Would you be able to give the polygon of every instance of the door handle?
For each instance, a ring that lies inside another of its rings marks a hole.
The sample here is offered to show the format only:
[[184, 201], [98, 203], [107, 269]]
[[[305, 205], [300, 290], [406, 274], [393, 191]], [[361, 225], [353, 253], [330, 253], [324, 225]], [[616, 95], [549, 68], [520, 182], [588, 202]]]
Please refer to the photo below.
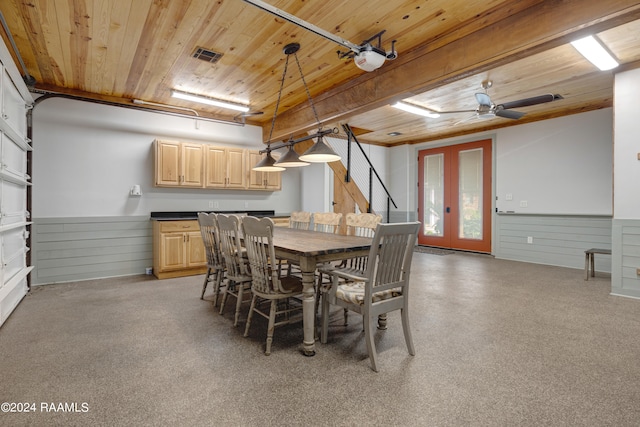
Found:
[[446, 207], [446, 213], [450, 213], [450, 207]]
[[335, 206], [337, 203], [338, 202], [332, 201], [332, 206]]

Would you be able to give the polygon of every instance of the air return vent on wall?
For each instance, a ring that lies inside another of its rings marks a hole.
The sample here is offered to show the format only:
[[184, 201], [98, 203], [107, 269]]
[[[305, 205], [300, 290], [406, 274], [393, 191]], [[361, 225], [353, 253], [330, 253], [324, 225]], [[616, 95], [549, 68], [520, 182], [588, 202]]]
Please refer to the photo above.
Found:
[[222, 54], [201, 47], [197, 47], [192, 56], [195, 58], [211, 63], [216, 63], [222, 56]]

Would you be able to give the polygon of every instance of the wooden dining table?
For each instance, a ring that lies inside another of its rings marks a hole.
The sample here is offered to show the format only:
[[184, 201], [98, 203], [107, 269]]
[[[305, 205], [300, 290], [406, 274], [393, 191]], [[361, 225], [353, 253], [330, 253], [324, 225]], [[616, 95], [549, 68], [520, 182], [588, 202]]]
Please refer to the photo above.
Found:
[[302, 274], [303, 292], [302, 304], [303, 316], [303, 344], [302, 351], [305, 356], [315, 356], [315, 300], [316, 296], [314, 288], [316, 267], [318, 263], [338, 261], [368, 254], [372, 243], [372, 238], [356, 236], [351, 236], [280, 227], [275, 227], [273, 240], [276, 256], [278, 258], [290, 260], [299, 265]]

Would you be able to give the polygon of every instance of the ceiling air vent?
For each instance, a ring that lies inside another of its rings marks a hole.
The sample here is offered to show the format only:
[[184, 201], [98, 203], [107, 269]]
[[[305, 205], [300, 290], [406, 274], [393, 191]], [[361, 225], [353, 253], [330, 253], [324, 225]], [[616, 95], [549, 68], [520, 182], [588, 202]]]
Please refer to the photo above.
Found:
[[197, 47], [192, 56], [195, 58], [211, 63], [215, 63], [221, 58], [223, 54], [212, 51], [201, 47]]

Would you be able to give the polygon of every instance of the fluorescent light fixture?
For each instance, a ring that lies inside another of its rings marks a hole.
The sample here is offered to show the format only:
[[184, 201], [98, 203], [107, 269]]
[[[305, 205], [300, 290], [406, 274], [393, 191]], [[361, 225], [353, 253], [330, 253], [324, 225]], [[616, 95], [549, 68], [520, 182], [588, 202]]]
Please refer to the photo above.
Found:
[[619, 65], [617, 61], [612, 57], [598, 40], [592, 36], [589, 36], [572, 42], [571, 43], [574, 47], [580, 53], [587, 59], [601, 70], [603, 71], [613, 69]]
[[234, 110], [244, 112], [249, 112], [249, 107], [244, 105], [236, 104], [200, 95], [192, 94], [175, 90], [172, 90], [171, 96], [173, 97], [181, 99], [205, 104]]
[[431, 118], [437, 118], [441, 115], [434, 111], [418, 106], [410, 104], [403, 102], [398, 102], [392, 105], [394, 107], [402, 110], [407, 112], [423, 116]]

